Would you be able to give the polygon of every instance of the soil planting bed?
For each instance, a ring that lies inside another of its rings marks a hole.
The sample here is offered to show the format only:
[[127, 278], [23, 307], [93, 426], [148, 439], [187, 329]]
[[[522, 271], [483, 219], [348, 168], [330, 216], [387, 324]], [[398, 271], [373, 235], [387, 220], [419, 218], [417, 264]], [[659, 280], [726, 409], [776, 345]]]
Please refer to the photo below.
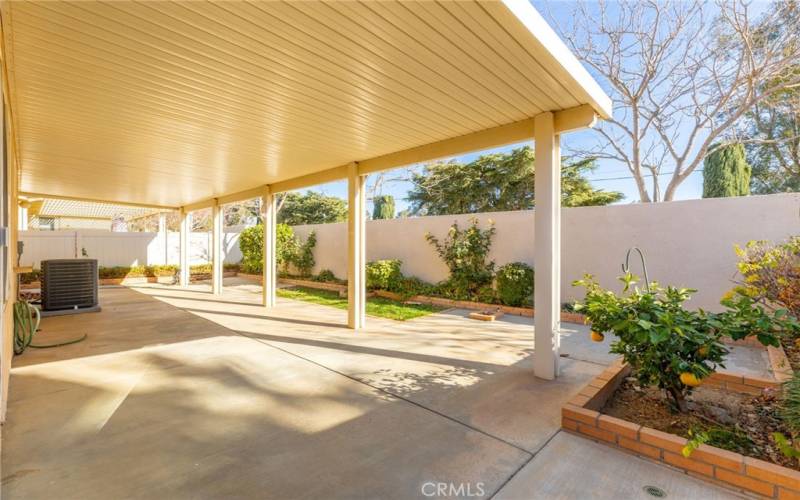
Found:
[[[781, 387], [776, 381], [749, 377], [741, 374], [718, 372], [707, 378], [691, 397], [691, 412], [687, 415], [673, 413], [663, 395], [657, 390], [638, 388], [634, 378], [629, 377], [631, 369], [620, 359], [609, 366], [562, 407], [562, 429], [653, 461], [663, 463], [698, 478], [759, 497], [786, 500], [800, 500], [800, 470], [796, 462], [789, 461], [776, 449], [770, 434], [776, 431], [788, 434], [777, 419], [776, 391]], [[706, 433], [710, 440], [693, 451], [688, 458], [682, 454], [689, 441], [689, 429], [695, 434]], [[784, 354], [779, 348], [775, 353]]]
[[778, 418], [778, 403], [775, 390], [765, 390], [763, 394], [756, 396], [729, 392], [710, 387], [699, 386], [689, 398], [690, 414], [680, 414], [672, 411], [662, 391], [654, 388], [640, 388], [632, 378], [627, 378], [609, 399], [600, 413], [691, 439], [690, 430], [695, 436], [702, 431], [710, 437], [706, 444], [794, 469], [800, 470], [797, 460], [787, 458], [776, 448], [771, 433], [780, 432], [787, 436], [791, 435]]
[[800, 339], [785, 339], [782, 343], [783, 349], [788, 359], [792, 369], [796, 371], [800, 370]]

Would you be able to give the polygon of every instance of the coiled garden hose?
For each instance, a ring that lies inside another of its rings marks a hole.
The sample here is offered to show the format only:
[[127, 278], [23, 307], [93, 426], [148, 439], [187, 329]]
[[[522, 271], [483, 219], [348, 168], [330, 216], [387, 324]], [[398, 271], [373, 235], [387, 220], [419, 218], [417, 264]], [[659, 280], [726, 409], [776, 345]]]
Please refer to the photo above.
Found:
[[38, 330], [41, 318], [39, 310], [28, 302], [24, 300], [19, 300], [14, 305], [14, 353], [18, 355], [23, 353], [27, 347], [38, 348], [49, 348], [62, 346], [76, 343], [82, 341], [87, 338], [87, 333], [78, 338], [62, 342], [49, 344], [32, 344], [33, 336]]

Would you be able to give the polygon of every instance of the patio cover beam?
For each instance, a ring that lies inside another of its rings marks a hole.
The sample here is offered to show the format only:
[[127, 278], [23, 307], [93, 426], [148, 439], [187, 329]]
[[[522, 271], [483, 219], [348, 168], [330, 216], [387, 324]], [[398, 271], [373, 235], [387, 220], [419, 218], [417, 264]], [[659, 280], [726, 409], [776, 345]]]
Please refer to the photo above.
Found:
[[[528, 141], [534, 136], [535, 117], [461, 136], [373, 158], [358, 161], [358, 175], [365, 175], [400, 167], [512, 144]], [[598, 116], [592, 107], [587, 104], [552, 113], [556, 134], [591, 127], [596, 123]], [[269, 185], [273, 193], [277, 193], [304, 188], [315, 185], [344, 179], [348, 177], [348, 165], [343, 165], [313, 174], [306, 175]]]

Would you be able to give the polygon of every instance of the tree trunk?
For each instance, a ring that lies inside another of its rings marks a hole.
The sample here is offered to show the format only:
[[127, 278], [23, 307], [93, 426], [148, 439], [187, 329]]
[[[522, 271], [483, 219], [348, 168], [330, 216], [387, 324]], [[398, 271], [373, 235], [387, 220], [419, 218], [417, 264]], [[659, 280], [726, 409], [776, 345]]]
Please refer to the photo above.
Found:
[[668, 393], [671, 397], [676, 408], [680, 413], [688, 413], [688, 405], [683, 392], [679, 389], [672, 387], [666, 389]]

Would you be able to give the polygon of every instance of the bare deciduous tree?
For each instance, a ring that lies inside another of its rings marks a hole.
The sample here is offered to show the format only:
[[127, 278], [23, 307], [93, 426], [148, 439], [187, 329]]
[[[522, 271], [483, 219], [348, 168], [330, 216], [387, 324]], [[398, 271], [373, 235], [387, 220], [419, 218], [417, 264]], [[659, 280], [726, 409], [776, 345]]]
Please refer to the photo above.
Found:
[[[712, 4], [702, 2], [623, 0], [619, 2], [579, 3], [574, 9], [570, 26], [558, 26], [572, 51], [611, 87], [615, 116], [597, 127], [598, 144], [573, 152], [620, 162], [628, 168], [634, 178], [642, 202], [673, 200], [677, 189], [697, 168], [713, 149], [736, 140], [736, 122], [761, 102], [800, 82], [800, 76], [790, 70], [800, 56], [800, 22], [797, 15], [797, 4], [794, 0], [770, 6], [764, 14], [753, 20], [752, 5], [739, 0]], [[778, 22], [788, 22], [794, 25], [777, 33], [768, 28]], [[669, 175], [669, 181], [663, 191], [659, 175]]]

